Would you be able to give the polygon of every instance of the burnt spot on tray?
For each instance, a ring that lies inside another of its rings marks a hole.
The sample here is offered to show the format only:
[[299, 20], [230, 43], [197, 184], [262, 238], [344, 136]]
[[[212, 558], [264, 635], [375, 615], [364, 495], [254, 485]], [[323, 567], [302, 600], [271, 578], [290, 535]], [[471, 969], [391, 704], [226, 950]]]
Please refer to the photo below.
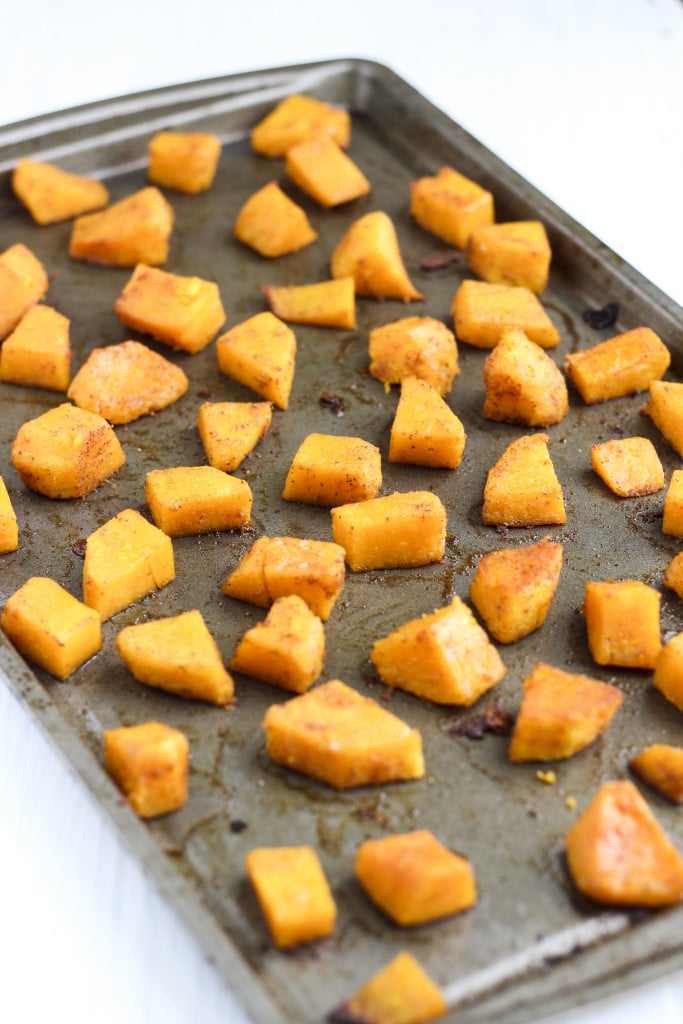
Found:
[[594, 309], [587, 309], [582, 312], [582, 319], [591, 327], [597, 330], [604, 329], [613, 326], [617, 319], [619, 312], [619, 304], [615, 302], [610, 302], [600, 308]]
[[494, 703], [481, 712], [467, 717], [453, 724], [447, 730], [450, 735], [461, 736], [474, 740], [481, 740], [488, 732], [501, 736], [507, 736], [511, 733], [513, 722], [513, 714], [509, 711]]
[[323, 393], [319, 399], [319, 404], [325, 408], [329, 409], [336, 417], [342, 417], [345, 412], [345, 408], [343, 399], [336, 395], [329, 393]]

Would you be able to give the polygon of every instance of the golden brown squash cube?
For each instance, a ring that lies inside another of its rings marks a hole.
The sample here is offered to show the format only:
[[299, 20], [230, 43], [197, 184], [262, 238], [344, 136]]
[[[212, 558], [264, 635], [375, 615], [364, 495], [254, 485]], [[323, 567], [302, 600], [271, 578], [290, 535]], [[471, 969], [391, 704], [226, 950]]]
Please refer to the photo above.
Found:
[[444, 505], [436, 495], [428, 491], [401, 492], [360, 502], [351, 503], [331, 509], [333, 541], [343, 547], [347, 563], [353, 572], [374, 569], [409, 568], [443, 560], [445, 548], [447, 517]]
[[368, 194], [371, 188], [370, 182], [354, 162], [330, 136], [320, 136], [299, 142], [287, 150], [285, 162], [285, 172], [298, 187], [325, 208], [332, 208]]
[[481, 225], [472, 230], [467, 243], [466, 256], [468, 267], [478, 277], [488, 282], [526, 287], [536, 295], [543, 291], [547, 284], [551, 259], [551, 248], [544, 225], [538, 220], [529, 220]]
[[148, 186], [122, 199], [101, 211], [80, 216], [74, 221], [69, 244], [69, 255], [72, 259], [109, 266], [130, 267], [141, 263], [151, 266], [157, 266], [167, 261], [174, 220], [174, 211], [157, 187]]
[[381, 452], [375, 445], [360, 438], [316, 433], [311, 433], [304, 439], [294, 455], [288, 471], [282, 495], [285, 500], [325, 506], [335, 506], [375, 498], [382, 487]]
[[14, 330], [5, 340], [0, 349], [0, 381], [30, 387], [39, 387], [64, 393], [69, 385], [71, 370], [70, 320], [56, 310], [46, 305], [36, 304], [22, 318]]
[[332, 278], [354, 277], [356, 294], [381, 299], [394, 298], [406, 302], [421, 300], [425, 297], [414, 287], [409, 278], [402, 257], [395, 227], [389, 216], [383, 211], [374, 211], [363, 216], [353, 222], [335, 248], [331, 260]]
[[650, 386], [650, 395], [649, 400], [641, 411], [650, 417], [657, 428], [678, 454], [683, 456], [683, 383], [657, 380], [653, 380]]
[[563, 561], [563, 549], [561, 544], [547, 540], [517, 548], [500, 549], [484, 555], [480, 560], [470, 586], [469, 595], [491, 636], [499, 643], [513, 643], [539, 628], [545, 620], [557, 588]]
[[362, 695], [339, 680], [331, 680], [281, 704], [270, 705], [262, 722], [266, 733], [266, 751], [274, 762], [340, 789], [421, 778], [425, 771], [421, 734], [371, 698]]
[[573, 673], [539, 662], [523, 682], [523, 692], [521, 704], [514, 726], [509, 749], [510, 760], [514, 762], [543, 761], [568, 758], [583, 750], [603, 734], [625, 698], [617, 687], [581, 674]]
[[483, 376], [486, 392], [482, 415], [488, 419], [533, 427], [545, 427], [561, 422], [569, 408], [567, 387], [564, 376], [549, 355], [537, 344], [529, 340], [522, 330], [516, 328], [505, 331], [484, 363]]
[[370, 374], [385, 384], [400, 383], [406, 376], [414, 376], [433, 386], [442, 397], [450, 392], [454, 379], [459, 373], [457, 346], [453, 333], [441, 322], [431, 317], [408, 317], [379, 326], [371, 331], [369, 337]]
[[535, 294], [527, 288], [467, 279], [461, 283], [454, 296], [451, 309], [457, 339], [472, 346], [485, 349], [494, 348], [504, 332], [512, 328], [520, 328], [529, 339], [544, 348], [556, 347], [560, 342], [560, 334]]
[[548, 451], [548, 434], [539, 433], [519, 438], [510, 443], [499, 459], [488, 472], [484, 493], [482, 520], [485, 525], [502, 525], [510, 527], [564, 524], [566, 520], [563, 494]]
[[145, 498], [155, 524], [170, 537], [188, 536], [217, 531], [240, 530], [250, 524], [252, 501], [251, 488], [246, 481], [230, 475], [210, 466], [182, 466], [153, 470], [147, 473], [145, 483]]
[[184, 698], [199, 700], [222, 706], [229, 704], [233, 700], [234, 686], [232, 678], [224, 665], [220, 652], [200, 612], [194, 609], [175, 616], [134, 624], [123, 628], [117, 635], [116, 648], [127, 667], [139, 682]]
[[210, 465], [224, 472], [230, 473], [237, 469], [268, 431], [272, 420], [272, 406], [270, 402], [205, 402], [200, 406], [197, 422], [197, 427]]
[[64, 680], [102, 648], [101, 624], [99, 616], [55, 581], [46, 577], [32, 577], [9, 597], [0, 616], [0, 627], [21, 654], [58, 679]]
[[42, 225], [52, 224], [94, 211], [106, 206], [109, 200], [109, 191], [103, 183], [93, 178], [69, 172], [52, 163], [27, 159], [18, 162], [12, 174], [12, 190], [27, 209], [35, 222]]
[[284, 193], [276, 181], [271, 181], [251, 195], [239, 210], [234, 227], [234, 238], [256, 251], [261, 256], [272, 259], [297, 251], [315, 241], [319, 236], [310, 223], [304, 210]]
[[297, 346], [296, 337], [290, 328], [268, 311], [256, 315], [237, 325], [217, 339], [217, 357], [219, 370], [225, 375], [252, 390], [281, 409], [287, 410], [294, 374]]
[[391, 427], [388, 458], [389, 462], [452, 469], [461, 464], [467, 437], [463, 424], [434, 387], [425, 381], [413, 376], [402, 378], [400, 397]]
[[125, 509], [88, 535], [83, 570], [83, 601], [98, 612], [103, 622], [118, 612], [171, 582], [175, 577], [174, 557], [171, 539], [134, 509]]
[[591, 899], [607, 905], [658, 907], [677, 903], [683, 895], [683, 859], [668, 837], [634, 784], [628, 780], [604, 782], [587, 807], [566, 835], [565, 844], [569, 870], [578, 890]]
[[683, 804], [683, 748], [667, 744], [659, 743], [647, 747], [629, 761], [629, 767], [638, 777], [658, 791], [675, 804]]
[[674, 470], [671, 476], [664, 503], [662, 529], [664, 534], [676, 537], [683, 537], [683, 470]]
[[0, 342], [13, 331], [26, 313], [44, 297], [48, 289], [49, 280], [43, 264], [23, 243], [17, 243], [0, 253]]
[[302, 598], [294, 593], [274, 601], [264, 621], [245, 632], [234, 652], [230, 664], [232, 670], [296, 693], [302, 693], [309, 689], [322, 672], [325, 649], [324, 628], [320, 619]]
[[289, 322], [352, 329], [356, 326], [355, 311], [355, 289], [353, 277], [349, 277], [303, 285], [287, 286], [263, 286], [264, 294], [273, 314], [282, 320]]
[[683, 552], [681, 552], [673, 558], [667, 567], [663, 579], [663, 585], [672, 590], [683, 600]]
[[655, 381], [660, 379], [670, 364], [671, 357], [669, 351], [654, 331], [646, 327], [639, 327], [583, 350], [565, 355], [565, 371], [586, 404], [593, 404], [645, 390]]
[[649, 439], [642, 437], [618, 438], [602, 443], [590, 444], [591, 467], [615, 495], [621, 497], [633, 497], [655, 493], [663, 488], [665, 484], [663, 467], [653, 444]]
[[653, 669], [661, 648], [660, 623], [660, 605], [661, 593], [644, 583], [634, 580], [608, 581], [590, 581], [586, 583], [582, 611], [586, 624], [588, 644], [592, 658], [597, 664], [640, 669]]
[[64, 402], [20, 426], [12, 447], [12, 462], [24, 484], [33, 490], [51, 498], [66, 499], [83, 497], [92, 492], [117, 471], [125, 463], [125, 454], [110, 424], [101, 416]]
[[353, 996], [338, 1007], [329, 1017], [330, 1024], [420, 1024], [441, 1016], [447, 1012], [448, 1006], [441, 991], [410, 953], [403, 951], [370, 978]]
[[410, 186], [410, 213], [419, 225], [440, 239], [460, 249], [464, 249], [472, 231], [476, 228], [494, 223], [494, 204], [493, 195], [478, 184], [447, 165], [441, 168], [435, 176], [426, 176], [412, 182]]
[[661, 694], [679, 710], [683, 712], [683, 633], [679, 633], [670, 638], [663, 646], [656, 657], [654, 665], [653, 685]]
[[18, 523], [5, 482], [0, 475], [0, 554], [10, 553], [17, 550], [19, 537], [18, 532]]
[[186, 803], [188, 795], [189, 743], [185, 735], [179, 730], [155, 721], [149, 721], [134, 726], [117, 728], [106, 731], [103, 736], [106, 770], [127, 799], [128, 803], [138, 816], [145, 819], [157, 817], [178, 810]]
[[370, 658], [383, 681], [389, 686], [402, 689], [439, 704], [470, 706], [504, 677], [506, 670], [498, 652], [470, 610], [459, 597], [454, 596], [449, 605], [434, 612], [409, 621], [373, 645]]
[[221, 145], [219, 137], [212, 133], [169, 131], [160, 131], [151, 138], [148, 144], [148, 177], [150, 182], [158, 186], [168, 188], [188, 194], [197, 194], [210, 188], [213, 182], [221, 152]]
[[273, 941], [278, 948], [283, 949], [327, 937], [333, 932], [336, 918], [336, 907], [334, 899], [316, 851], [310, 846], [257, 848], [250, 851], [246, 858], [246, 871], [255, 891]]
[[278, 103], [252, 130], [251, 143], [256, 152], [266, 157], [275, 158], [284, 156], [292, 146], [306, 139], [318, 137], [331, 137], [343, 148], [347, 148], [350, 140], [351, 120], [347, 111], [310, 96], [299, 94], [291, 94]]

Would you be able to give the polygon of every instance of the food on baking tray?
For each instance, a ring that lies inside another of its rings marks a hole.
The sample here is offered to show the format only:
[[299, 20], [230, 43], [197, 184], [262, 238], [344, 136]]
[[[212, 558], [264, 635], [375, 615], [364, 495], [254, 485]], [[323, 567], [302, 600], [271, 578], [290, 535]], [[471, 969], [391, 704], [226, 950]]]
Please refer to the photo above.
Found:
[[70, 219], [106, 206], [109, 200], [109, 191], [103, 183], [93, 178], [69, 172], [52, 163], [23, 159], [16, 164], [12, 174], [12, 190], [26, 208], [36, 223], [46, 225]]
[[435, 176], [426, 176], [412, 182], [410, 188], [410, 213], [419, 225], [442, 240], [460, 249], [464, 249], [472, 231], [477, 228], [494, 222], [494, 202], [492, 194], [475, 182], [450, 167], [442, 167]]
[[545, 427], [561, 422], [569, 409], [567, 385], [564, 376], [549, 355], [537, 344], [529, 340], [520, 328], [505, 330], [497, 344], [485, 360], [483, 373], [486, 395], [482, 413], [488, 419], [533, 427]]
[[649, 400], [641, 411], [650, 417], [659, 431], [675, 450], [678, 454], [683, 456], [683, 383], [658, 380], [653, 380], [650, 385]]
[[213, 182], [221, 152], [221, 145], [219, 137], [212, 133], [169, 131], [157, 132], [148, 142], [148, 177], [150, 182], [156, 185], [189, 194], [196, 194], [207, 190]]
[[18, 550], [18, 523], [5, 482], [0, 475], [0, 555]]
[[441, 991], [411, 954], [402, 950], [387, 964], [368, 979], [356, 992], [329, 1015], [330, 1024], [419, 1024], [436, 1019], [447, 1012], [448, 1007]]
[[524, 680], [521, 704], [515, 722], [509, 749], [510, 760], [514, 762], [543, 761], [569, 758], [586, 748], [604, 732], [624, 700], [622, 692], [616, 687], [581, 674], [569, 672], [539, 661]]
[[673, 470], [671, 476], [664, 503], [662, 529], [665, 534], [680, 538], [683, 537], [683, 470]]
[[439, 704], [470, 706], [504, 677], [506, 670], [498, 652], [465, 603], [456, 594], [448, 605], [409, 621], [373, 644], [370, 658], [384, 683], [393, 688], [399, 688]]
[[402, 377], [400, 395], [391, 427], [388, 457], [389, 462], [452, 469], [456, 468], [462, 460], [466, 442], [466, 434], [463, 424], [434, 387], [416, 376]]
[[296, 693], [303, 693], [316, 681], [322, 672], [325, 649], [325, 636], [322, 621], [296, 593], [275, 599], [264, 621], [245, 631], [234, 652], [229, 666], [232, 670]]
[[16, 243], [0, 253], [0, 342], [13, 331], [24, 315], [45, 296], [49, 285], [49, 280], [42, 262], [22, 243]]
[[628, 780], [603, 782], [587, 807], [566, 835], [565, 842], [569, 871], [579, 891], [597, 902], [612, 905], [656, 907], [677, 903], [683, 895], [683, 859], [669, 838], [634, 784]]
[[175, 576], [174, 556], [171, 538], [133, 509], [125, 509], [90, 534], [87, 539], [83, 570], [83, 599], [88, 606], [96, 609], [103, 621], [147, 595], [171, 582]]
[[334, 279], [351, 275], [354, 279], [356, 294], [381, 299], [401, 299], [404, 303], [425, 298], [411, 283], [401, 255], [396, 229], [390, 217], [383, 211], [374, 211], [362, 216], [352, 223], [334, 249], [331, 259], [331, 272]]
[[340, 680], [331, 680], [299, 696], [269, 707], [263, 721], [266, 738], [266, 751], [274, 762], [340, 789], [422, 778], [425, 770], [421, 734], [371, 698], [362, 695]]
[[0, 626], [20, 653], [60, 680], [67, 678], [102, 647], [101, 623], [98, 614], [76, 598], [57, 582], [47, 577], [31, 577], [9, 597], [0, 616]]
[[347, 148], [350, 142], [351, 120], [348, 112], [311, 96], [300, 94], [291, 94], [283, 99], [252, 129], [251, 140], [254, 150], [262, 155], [273, 158], [283, 157], [292, 146], [306, 139], [317, 137], [331, 137], [342, 147]]
[[30, 387], [40, 387], [60, 392], [67, 392], [71, 374], [70, 321], [54, 308], [41, 304], [36, 304], [24, 315], [10, 335], [5, 339], [0, 350], [0, 381]]
[[470, 909], [475, 904], [477, 896], [474, 872], [470, 863], [467, 859], [452, 852], [426, 828], [408, 833], [402, 833], [364, 841], [357, 849], [355, 860], [355, 874], [362, 887], [376, 905], [399, 926], [411, 926], [423, 924]]
[[678, 633], [667, 640], [657, 656], [654, 665], [653, 684], [658, 691], [679, 710], [683, 712], [683, 633]]
[[596, 664], [639, 669], [653, 669], [661, 647], [660, 624], [660, 591], [638, 580], [607, 581], [590, 581], [586, 582], [582, 611], [585, 620], [589, 650]]
[[261, 256], [272, 259], [297, 251], [315, 241], [319, 236], [309, 221], [305, 211], [284, 192], [276, 181], [271, 181], [259, 189], [248, 198], [238, 212], [234, 227], [234, 235], [237, 240], [256, 251]]
[[303, 191], [324, 207], [331, 208], [351, 201], [369, 193], [371, 189], [370, 182], [354, 162], [333, 138], [317, 136], [298, 143], [288, 149], [285, 160], [285, 171], [289, 178]]
[[131, 267], [139, 263], [155, 266], [165, 263], [168, 257], [170, 242], [174, 221], [173, 209], [157, 187], [148, 186], [122, 199], [101, 211], [80, 216], [74, 221], [69, 244], [69, 256], [75, 260], [110, 266]]
[[541, 293], [547, 285], [551, 258], [551, 248], [544, 225], [538, 220], [530, 220], [481, 225], [473, 228], [469, 236], [466, 249], [466, 258], [469, 269], [478, 277], [488, 282], [526, 287], [533, 293]]
[[223, 374], [255, 392], [281, 409], [287, 410], [294, 374], [297, 344], [295, 335], [289, 327], [267, 310], [238, 324], [219, 337], [216, 344], [218, 367]]
[[593, 404], [645, 390], [661, 378], [670, 364], [671, 359], [669, 351], [654, 331], [647, 327], [639, 327], [621, 334], [583, 350], [567, 353], [565, 357], [565, 371], [586, 404]]
[[221, 706], [229, 704], [233, 700], [234, 688], [233, 680], [223, 663], [222, 657], [201, 613], [195, 609], [177, 615], [134, 624], [123, 628], [117, 635], [116, 647], [122, 659], [135, 678], [143, 684], [186, 698], [204, 701]]
[[230, 473], [237, 469], [243, 461], [270, 429], [272, 418], [272, 406], [270, 402], [204, 402], [200, 407], [197, 420], [197, 427], [209, 464], [222, 471]]
[[683, 804], [683, 748], [663, 743], [658, 743], [647, 747], [634, 756], [629, 762], [629, 767], [632, 772], [675, 804]]
[[130, 422], [142, 416], [162, 410], [184, 396], [189, 384], [188, 377], [183, 370], [140, 342], [128, 340], [118, 344], [93, 348], [85, 361], [73, 378], [67, 392], [68, 397], [79, 407], [97, 414], [113, 424], [118, 425]]
[[563, 493], [548, 451], [548, 435], [541, 433], [519, 437], [511, 442], [497, 461], [488, 472], [484, 493], [482, 519], [485, 525], [514, 527], [564, 524], [566, 520]]
[[289, 322], [350, 329], [356, 327], [355, 300], [355, 287], [353, 277], [342, 278], [302, 285], [283, 286], [279, 287], [266, 285], [262, 289], [273, 314], [283, 320]]
[[563, 562], [562, 544], [546, 539], [538, 543], [514, 548], [502, 548], [483, 555], [478, 564], [469, 589], [470, 598], [491, 636], [499, 643], [513, 643], [539, 628], [545, 620], [557, 588]]
[[12, 446], [12, 462], [23, 483], [31, 489], [51, 498], [66, 499], [86, 496], [114, 474], [125, 463], [125, 453], [111, 425], [101, 416], [64, 402], [20, 426]]
[[399, 492], [365, 501], [346, 504], [331, 509], [333, 541], [342, 546], [348, 566], [355, 572], [374, 569], [410, 568], [442, 561], [445, 549], [447, 517], [445, 508], [439, 497], [429, 491]]
[[155, 524], [170, 537], [180, 537], [218, 531], [240, 530], [250, 524], [252, 503], [252, 491], [247, 482], [210, 466], [182, 466], [148, 471], [145, 481], [145, 499]]
[[674, 591], [683, 601], [683, 552], [681, 552], [673, 558], [667, 567], [662, 581], [664, 586]]
[[246, 871], [254, 889], [273, 941], [278, 948], [283, 949], [327, 937], [333, 932], [337, 912], [333, 896], [318, 856], [313, 847], [304, 845], [293, 847], [263, 847], [252, 849], [246, 856]]
[[514, 286], [466, 279], [460, 284], [453, 298], [451, 309], [457, 339], [472, 346], [486, 349], [495, 347], [504, 332], [511, 328], [520, 328], [529, 339], [544, 348], [556, 347], [561, 342], [560, 334], [535, 294], [523, 286]]
[[382, 483], [381, 454], [378, 447], [358, 437], [313, 433], [305, 437], [294, 455], [287, 473], [282, 495], [285, 500], [324, 506], [336, 506], [375, 498], [379, 493]]
[[185, 735], [179, 730], [154, 720], [139, 724], [105, 731], [103, 737], [106, 769], [137, 815], [145, 819], [159, 816], [178, 810], [186, 803], [188, 795], [189, 744]]
[[280, 537], [262, 537], [257, 539], [222, 585], [223, 592], [231, 597], [267, 608], [279, 597], [296, 594], [302, 598], [316, 615], [326, 622], [343, 588], [345, 580], [344, 549], [336, 543], [284, 536]]
[[591, 467], [613, 493], [620, 497], [628, 497], [641, 496], [655, 493], [665, 486], [664, 470], [654, 445], [649, 439], [642, 437], [617, 438], [606, 442], [590, 444]]
[[368, 346], [370, 361], [370, 374], [378, 380], [388, 385], [399, 383], [407, 376], [414, 376], [429, 383], [443, 396], [451, 391], [453, 381], [459, 373], [457, 346], [453, 333], [441, 322], [431, 317], [407, 317], [378, 326], [370, 331]]

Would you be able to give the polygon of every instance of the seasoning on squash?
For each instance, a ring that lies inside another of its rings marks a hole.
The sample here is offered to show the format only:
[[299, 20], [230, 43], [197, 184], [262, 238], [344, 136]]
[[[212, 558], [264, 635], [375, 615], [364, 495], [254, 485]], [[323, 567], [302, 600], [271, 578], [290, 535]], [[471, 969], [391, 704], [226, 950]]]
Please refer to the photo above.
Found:
[[329, 1015], [330, 1024], [420, 1024], [436, 1019], [447, 1012], [448, 1006], [441, 991], [414, 957], [406, 951], [401, 951], [387, 964], [369, 978], [356, 992]]
[[683, 803], [683, 747], [662, 743], [656, 743], [645, 748], [629, 761], [629, 767], [633, 773], [672, 802], [679, 805]]
[[264, 621], [245, 631], [234, 652], [229, 666], [232, 670], [296, 693], [302, 693], [309, 689], [322, 673], [325, 649], [324, 627], [321, 620], [296, 593], [275, 599]]
[[526, 287], [536, 295], [545, 289], [548, 279], [552, 253], [545, 227], [538, 219], [486, 224], [473, 228], [467, 241], [466, 256], [468, 267], [476, 276], [488, 282]]
[[156, 132], [148, 144], [148, 178], [151, 183], [187, 194], [194, 195], [208, 190], [213, 182], [221, 152], [221, 145], [219, 137], [213, 133], [169, 131]]
[[309, 324], [327, 327], [352, 329], [356, 326], [355, 307], [355, 289], [353, 277], [342, 278], [302, 285], [283, 286], [279, 287], [266, 285], [262, 289], [273, 314], [286, 322]]
[[441, 168], [435, 176], [425, 176], [410, 183], [410, 214], [420, 226], [442, 240], [460, 249], [464, 249], [473, 229], [494, 222], [494, 201], [492, 193], [451, 167], [446, 166]]
[[156, 186], [148, 186], [122, 199], [103, 210], [79, 216], [73, 224], [69, 245], [69, 256], [73, 259], [102, 265], [122, 267], [133, 267], [140, 263], [155, 266], [165, 263], [168, 257], [170, 242], [174, 221], [173, 209]]
[[315, 241], [319, 235], [311, 224], [304, 209], [292, 200], [280, 187], [276, 181], [271, 181], [259, 189], [248, 198], [238, 212], [233, 231], [235, 238], [264, 257], [274, 259], [299, 250]]
[[26, 208], [35, 222], [41, 225], [57, 223], [105, 207], [109, 200], [109, 191], [103, 183], [93, 178], [69, 172], [50, 162], [23, 159], [18, 162], [13, 171], [11, 182], [13, 192]]
[[515, 286], [467, 279], [462, 282], [454, 296], [451, 309], [457, 339], [472, 346], [485, 349], [494, 348], [505, 331], [514, 328], [520, 328], [529, 339], [544, 348], [556, 347], [561, 342], [560, 334], [535, 293], [522, 286]]
[[515, 527], [565, 524], [566, 520], [563, 493], [548, 451], [548, 435], [543, 432], [518, 438], [510, 443], [498, 460], [488, 471], [483, 497], [482, 520], [485, 525]]
[[70, 320], [54, 308], [38, 303], [25, 314], [0, 347], [0, 381], [28, 387], [38, 387], [65, 393], [69, 385], [71, 371]]
[[369, 373], [378, 380], [386, 384], [400, 383], [406, 376], [414, 376], [433, 386], [442, 397], [451, 391], [454, 379], [459, 373], [457, 345], [453, 334], [442, 322], [430, 317], [407, 317], [378, 326], [370, 331], [368, 346], [370, 360]]
[[285, 172], [298, 187], [325, 208], [332, 208], [367, 195], [371, 189], [370, 183], [361, 170], [331, 136], [318, 136], [301, 141], [288, 149], [285, 159]]
[[311, 96], [295, 93], [284, 98], [255, 125], [251, 133], [252, 148], [261, 155], [272, 158], [282, 157], [294, 145], [306, 139], [318, 137], [331, 137], [343, 148], [347, 148], [350, 140], [351, 120], [347, 111]]
[[0, 342], [13, 331], [26, 313], [44, 297], [48, 289], [49, 281], [46, 271], [42, 263], [24, 243], [17, 243], [0, 253]]
[[642, 496], [655, 493], [665, 486], [664, 471], [655, 447], [649, 439], [642, 437], [615, 438], [601, 443], [595, 443], [590, 446], [591, 467], [613, 493], [620, 497]]
[[454, 469], [461, 464], [466, 441], [466, 434], [462, 422], [432, 385], [414, 375], [402, 378], [400, 395], [390, 432], [388, 459], [390, 463], [395, 463], [426, 466], [436, 468]]
[[529, 340], [521, 329], [513, 328], [504, 332], [484, 363], [483, 376], [486, 392], [482, 415], [488, 419], [533, 427], [545, 427], [561, 422], [569, 408], [567, 386], [564, 377], [554, 361], [538, 344]]
[[188, 796], [189, 744], [186, 736], [179, 730], [154, 720], [139, 724], [107, 730], [103, 736], [105, 763], [106, 770], [127, 799], [134, 812], [143, 819], [153, 818], [176, 811], [186, 803]]
[[671, 358], [669, 351], [655, 332], [648, 327], [639, 327], [585, 349], [565, 355], [565, 371], [586, 404], [593, 404], [645, 390], [655, 381], [660, 379], [670, 364]]
[[335, 901], [317, 853], [312, 846], [303, 845], [294, 847], [263, 847], [252, 849], [246, 856], [246, 872], [254, 889], [273, 941], [280, 950], [328, 937], [333, 932], [337, 914]]
[[343, 548], [348, 566], [354, 571], [416, 567], [443, 560], [445, 549], [447, 517], [445, 508], [439, 497], [429, 491], [401, 492], [331, 508], [332, 539]]
[[19, 537], [17, 519], [4, 479], [0, 475], [0, 554], [10, 553], [17, 550]]
[[331, 507], [375, 498], [382, 488], [381, 451], [373, 444], [357, 437], [313, 433], [306, 436], [295, 453], [288, 470], [282, 494], [284, 500]]
[[662, 646], [660, 631], [660, 607], [661, 595], [658, 590], [640, 581], [632, 580], [619, 581], [608, 580], [604, 581], [590, 581], [586, 582], [582, 612], [586, 624], [588, 645], [592, 657], [596, 664], [638, 669], [653, 669]]
[[683, 383], [671, 381], [654, 380], [649, 385], [650, 393], [648, 403], [641, 409], [642, 413], [649, 416], [656, 427], [678, 454], [683, 456]]
[[289, 327], [270, 312], [266, 311], [247, 319], [220, 336], [216, 342], [218, 367], [223, 374], [255, 392], [261, 397], [283, 410], [287, 409], [294, 375], [297, 344], [295, 335]]
[[364, 215], [352, 223], [334, 249], [331, 260], [332, 278], [354, 277], [356, 294], [381, 299], [398, 299], [404, 302], [420, 300], [425, 298], [411, 283], [401, 253], [395, 227], [389, 216], [383, 211], [375, 211]]
[[678, 633], [669, 639], [663, 646], [657, 655], [654, 664], [653, 685], [661, 694], [679, 710], [683, 712], [683, 633]]
[[233, 473], [268, 432], [272, 419], [272, 406], [270, 402], [205, 402], [200, 406], [197, 421], [197, 427], [209, 464], [224, 472]]

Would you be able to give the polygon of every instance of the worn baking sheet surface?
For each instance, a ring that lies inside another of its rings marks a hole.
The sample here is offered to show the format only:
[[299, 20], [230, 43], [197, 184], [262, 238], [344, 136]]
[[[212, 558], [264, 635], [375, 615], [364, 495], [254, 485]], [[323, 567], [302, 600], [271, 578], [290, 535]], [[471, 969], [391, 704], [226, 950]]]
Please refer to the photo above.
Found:
[[[660, 588], [663, 571], [680, 545], [661, 533], [662, 494], [624, 501], [613, 497], [589, 470], [589, 443], [635, 433], [653, 438], [668, 476], [681, 462], [641, 413], [642, 395], [586, 409], [573, 393], [569, 417], [550, 429], [550, 453], [565, 492], [567, 526], [501, 534], [480, 524], [486, 470], [521, 429], [482, 420], [484, 353], [460, 346], [461, 369], [449, 400], [469, 434], [463, 465], [451, 472], [388, 465], [388, 432], [398, 397], [367, 375], [369, 329], [409, 314], [427, 314], [449, 322], [450, 301], [466, 270], [462, 262], [434, 271], [421, 270], [421, 260], [445, 248], [411, 222], [408, 210], [409, 181], [450, 162], [494, 191], [498, 220], [539, 216], [548, 226], [554, 253], [552, 278], [543, 300], [563, 339], [553, 358], [640, 323], [654, 327], [673, 351], [672, 377], [680, 373], [682, 311], [384, 67], [350, 60], [237, 76], [126, 98], [24, 123], [0, 132], [0, 249], [22, 240], [43, 260], [52, 278], [47, 300], [71, 318], [75, 370], [91, 348], [130, 337], [112, 307], [130, 272], [72, 263], [66, 256], [70, 225], [38, 228], [10, 195], [9, 171], [21, 155], [52, 159], [71, 169], [105, 176], [114, 200], [146, 184], [146, 140], [160, 127], [216, 130], [225, 145], [212, 190], [193, 198], [167, 193], [177, 217], [167, 269], [217, 280], [231, 326], [265, 308], [260, 286], [326, 279], [331, 251], [352, 219], [372, 209], [385, 209], [393, 218], [411, 278], [427, 298], [419, 304], [358, 300], [358, 327], [352, 331], [295, 327], [299, 349], [290, 409], [276, 412], [270, 433], [237, 472], [253, 487], [255, 534], [330, 537], [329, 511], [282, 502], [283, 477], [300, 440], [312, 430], [361, 436], [382, 447], [385, 491], [432, 488], [447, 505], [449, 538], [444, 563], [417, 570], [352, 574], [328, 624], [325, 678], [337, 677], [379, 700], [386, 696], [367, 659], [372, 643], [408, 619], [443, 605], [456, 593], [465, 599], [478, 558], [487, 551], [551, 536], [564, 543], [565, 563], [558, 592], [543, 629], [503, 651], [506, 679], [482, 703], [517, 710], [522, 679], [539, 659], [617, 683], [627, 699], [603, 740], [556, 769], [555, 786], [539, 783], [535, 766], [509, 764], [506, 739], [489, 735], [478, 742], [453, 735], [452, 726], [473, 712], [434, 706], [395, 691], [387, 706], [422, 731], [428, 774], [419, 782], [339, 793], [268, 763], [260, 723], [267, 707], [287, 694], [237, 676], [237, 702], [227, 711], [176, 699], [137, 685], [117, 657], [114, 642], [121, 626], [195, 607], [201, 610], [227, 662], [242, 632], [265, 612], [222, 596], [221, 583], [252, 543], [254, 535], [225, 534], [175, 540], [177, 577], [173, 584], [104, 624], [105, 649], [64, 684], [30, 671], [0, 637], [0, 672], [74, 764], [125, 839], [256, 1020], [319, 1020], [400, 948], [409, 948], [453, 998], [453, 1021], [522, 1020], [608, 992], [683, 963], [683, 910], [631, 918], [579, 902], [565, 873], [563, 834], [603, 779], [626, 776], [628, 758], [649, 741], [681, 742], [682, 718], [652, 688], [650, 674], [599, 669], [589, 660], [580, 608], [586, 579], [636, 577]], [[19, 425], [62, 400], [49, 392], [0, 385], [0, 466], [21, 526], [20, 550], [1, 559], [0, 600], [34, 574], [49, 574], [80, 597], [82, 564], [72, 545], [126, 506], [146, 512], [142, 483], [150, 468], [205, 462], [195, 423], [201, 402], [254, 397], [217, 373], [215, 345], [194, 356], [176, 355], [143, 339], [183, 367], [192, 381], [187, 395], [172, 408], [117, 429], [128, 460], [117, 476], [83, 501], [52, 502], [26, 490], [10, 464], [10, 448]], [[402, 932], [371, 906], [353, 879], [353, 851], [363, 838], [427, 827], [474, 863], [481, 897], [473, 912], [423, 928]], [[251, 153], [247, 131], [282, 95], [301, 90], [347, 106], [355, 112], [351, 154], [372, 182], [372, 195], [341, 209], [324, 212], [285, 181], [282, 165]], [[334, 937], [286, 955], [273, 951], [242, 865], [250, 847], [306, 842], [317, 848], [339, 905]], [[127, 810], [101, 768], [103, 729], [154, 718], [181, 728], [191, 740], [190, 802], [177, 814], [143, 825]], [[231, 239], [236, 212], [250, 192], [275, 177], [305, 209], [321, 235], [315, 245], [276, 261], [266, 262]], [[619, 301], [621, 318], [611, 331], [594, 331], [581, 320], [582, 309]], [[681, 812], [647, 791], [654, 812], [683, 849]], [[664, 634], [683, 630], [683, 606], [666, 590], [661, 597]], [[342, 418], [318, 401], [325, 392], [343, 399]]]

